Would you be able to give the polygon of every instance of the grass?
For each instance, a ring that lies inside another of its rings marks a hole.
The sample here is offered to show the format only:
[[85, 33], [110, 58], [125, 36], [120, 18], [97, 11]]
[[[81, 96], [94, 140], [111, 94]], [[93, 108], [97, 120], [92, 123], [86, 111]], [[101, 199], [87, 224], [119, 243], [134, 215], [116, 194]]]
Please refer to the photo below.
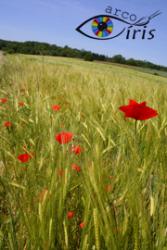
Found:
[[[167, 175], [166, 171], [167, 153], [167, 87], [165, 78], [148, 74], [117, 66], [85, 62], [73, 59], [31, 56], [11, 55], [5, 57], [4, 64], [0, 66], [0, 98], [8, 97], [8, 103], [1, 104], [0, 115], [0, 220], [0, 249], [69, 250], [148, 250], [167, 250], [167, 244]], [[149, 106], [159, 111], [159, 116], [151, 120], [136, 123], [131, 119], [124, 119], [123, 114], [118, 110], [119, 106], [127, 103], [130, 98], [139, 101], [147, 101]], [[75, 136], [73, 142], [65, 145], [60, 145], [55, 139], [55, 135], [62, 131], [71, 131]], [[26, 151], [33, 157], [26, 163], [20, 163], [16, 157]], [[72, 154], [70, 149], [72, 144], [79, 145], [85, 150], [79, 155]], [[61, 110], [57, 112], [52, 111], [51, 107], [54, 103], [61, 105]], [[74, 171], [70, 166], [75, 163], [81, 167], [81, 172]], [[4, 121], [11, 121], [13, 125], [10, 129], [3, 126]], [[74, 218], [68, 219], [67, 214], [70, 210], [74, 212]], [[17, 106], [20, 101], [25, 103], [24, 107]], [[80, 223], [84, 223], [84, 227], [80, 228]]]
[[144, 73], [153, 75], [154, 77], [157, 76], [163, 77], [167, 77], [167, 71], [160, 70], [156, 70], [154, 69], [141, 67], [137, 66], [133, 66], [120, 64], [112, 63], [108, 63], [104, 62], [105, 64], [109, 64], [115, 66], [117, 65], [119, 67], [126, 68], [130, 70], [133, 70], [134, 72], [137, 71]]

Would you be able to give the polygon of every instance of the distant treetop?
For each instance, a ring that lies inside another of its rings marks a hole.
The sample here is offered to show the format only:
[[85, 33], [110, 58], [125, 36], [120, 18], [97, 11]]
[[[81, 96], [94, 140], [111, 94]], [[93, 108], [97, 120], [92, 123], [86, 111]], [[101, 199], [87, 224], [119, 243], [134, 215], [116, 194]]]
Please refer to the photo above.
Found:
[[154, 64], [148, 61], [136, 60], [132, 58], [128, 59], [119, 54], [112, 57], [108, 57], [104, 55], [97, 54], [90, 51], [74, 49], [67, 46], [63, 47], [46, 43], [41, 42], [37, 42], [31, 41], [21, 42], [2, 40], [0, 38], [0, 50], [1, 50], [7, 53], [18, 53], [25, 54], [38, 55], [59, 56], [83, 59], [87, 61], [102, 61], [116, 63], [129, 65], [147, 68], [158, 70], [167, 71], [167, 67], [159, 65]]

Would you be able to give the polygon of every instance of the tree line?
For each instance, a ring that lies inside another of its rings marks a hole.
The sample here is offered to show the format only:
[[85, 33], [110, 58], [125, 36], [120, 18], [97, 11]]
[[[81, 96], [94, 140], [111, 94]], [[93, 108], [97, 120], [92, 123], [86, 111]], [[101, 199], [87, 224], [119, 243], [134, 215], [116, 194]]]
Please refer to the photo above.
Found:
[[167, 67], [161, 65], [157, 65], [148, 61], [136, 60], [132, 58], [128, 59], [127, 59], [121, 55], [116, 55], [112, 57], [108, 57], [104, 55], [97, 54], [90, 51], [75, 49], [71, 48], [67, 46], [62, 47], [55, 45], [50, 44], [41, 42], [28, 41], [24, 42], [9, 41], [0, 39], [0, 50], [4, 51], [4, 52], [12, 54], [15, 53], [27, 54], [36, 55], [60, 56], [66, 57], [77, 58], [83, 59], [87, 61], [92, 61], [96, 60], [100, 61], [116, 63], [135, 66], [154, 69], [154, 70], [158, 70], [167, 71]]

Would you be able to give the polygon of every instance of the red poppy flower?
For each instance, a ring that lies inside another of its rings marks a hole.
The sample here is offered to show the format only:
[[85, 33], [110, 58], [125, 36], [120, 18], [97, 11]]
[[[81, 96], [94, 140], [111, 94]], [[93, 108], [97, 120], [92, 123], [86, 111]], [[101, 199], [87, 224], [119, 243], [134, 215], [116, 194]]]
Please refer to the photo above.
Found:
[[74, 211], [71, 211], [67, 212], [67, 217], [68, 219], [72, 219], [73, 218], [75, 214]]
[[9, 100], [7, 98], [0, 98], [0, 103], [5, 103]]
[[53, 111], [58, 111], [62, 108], [58, 105], [53, 105], [52, 108]]
[[58, 134], [55, 136], [55, 139], [61, 144], [65, 144], [69, 143], [72, 139], [73, 138], [73, 134], [70, 132], [62, 132]]
[[129, 103], [129, 105], [125, 106], [123, 106], [119, 107], [120, 110], [125, 113], [125, 117], [128, 118], [126, 117], [132, 118], [136, 120], [146, 120], [154, 117], [158, 115], [157, 111], [147, 106], [146, 107], [146, 102], [138, 103], [134, 100], [130, 100]]
[[12, 125], [13, 124], [9, 121], [5, 121], [7, 122], [4, 122], [4, 126], [7, 127], [11, 127]]
[[22, 154], [18, 156], [18, 160], [23, 163], [24, 163], [28, 162], [31, 158], [31, 156], [29, 154], [25, 153], [26, 154]]
[[81, 171], [81, 169], [78, 165], [74, 164], [72, 164], [71, 168], [76, 171], [79, 172]]
[[83, 222], [79, 224], [79, 226], [82, 230], [85, 226], [85, 223]]
[[20, 107], [22, 107], [26, 104], [23, 102], [19, 102], [18, 105]]
[[81, 153], [83, 150], [80, 145], [73, 145], [71, 149], [71, 152], [77, 155], [81, 154]]

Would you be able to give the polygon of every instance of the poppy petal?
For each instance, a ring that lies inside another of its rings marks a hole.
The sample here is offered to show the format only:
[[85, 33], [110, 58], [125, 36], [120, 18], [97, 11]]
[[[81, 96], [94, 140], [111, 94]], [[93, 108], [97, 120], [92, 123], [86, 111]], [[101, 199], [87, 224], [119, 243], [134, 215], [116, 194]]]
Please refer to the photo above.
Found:
[[134, 118], [132, 119], [141, 120], [146, 120], [154, 117], [158, 115], [157, 111], [147, 106], [146, 107], [146, 102], [137, 103], [135, 100], [129, 100], [129, 105], [127, 105], [119, 107], [119, 111], [120, 110], [125, 113], [125, 117]]
[[73, 138], [73, 134], [70, 132], [62, 132], [58, 134], [55, 136], [55, 139], [61, 144], [65, 144], [69, 143], [72, 139]]
[[129, 105], [134, 105], [138, 103], [134, 100], [129, 99], [131, 100], [129, 100]]

